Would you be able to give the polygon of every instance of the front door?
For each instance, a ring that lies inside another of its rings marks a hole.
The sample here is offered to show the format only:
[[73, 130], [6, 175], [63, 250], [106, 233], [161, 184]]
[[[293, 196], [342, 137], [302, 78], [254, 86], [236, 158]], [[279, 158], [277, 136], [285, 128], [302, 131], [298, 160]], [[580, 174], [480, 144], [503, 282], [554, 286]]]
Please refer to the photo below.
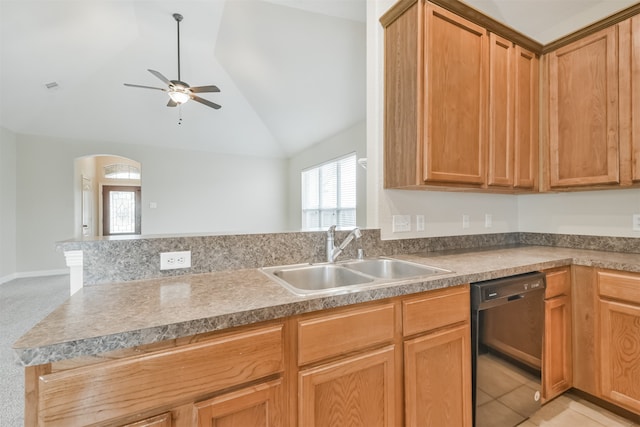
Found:
[[141, 186], [103, 186], [103, 236], [118, 235], [126, 235], [141, 234]]

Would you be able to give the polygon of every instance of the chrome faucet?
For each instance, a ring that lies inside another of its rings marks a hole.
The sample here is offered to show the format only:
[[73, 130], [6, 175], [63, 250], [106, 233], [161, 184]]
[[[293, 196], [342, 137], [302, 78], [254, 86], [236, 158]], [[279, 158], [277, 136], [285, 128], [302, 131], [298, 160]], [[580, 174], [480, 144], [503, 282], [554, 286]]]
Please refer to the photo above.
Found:
[[354, 238], [358, 239], [363, 235], [358, 227], [354, 228], [345, 239], [339, 246], [335, 246], [335, 230], [337, 226], [333, 225], [327, 230], [326, 247], [327, 262], [333, 263], [340, 254], [345, 248]]

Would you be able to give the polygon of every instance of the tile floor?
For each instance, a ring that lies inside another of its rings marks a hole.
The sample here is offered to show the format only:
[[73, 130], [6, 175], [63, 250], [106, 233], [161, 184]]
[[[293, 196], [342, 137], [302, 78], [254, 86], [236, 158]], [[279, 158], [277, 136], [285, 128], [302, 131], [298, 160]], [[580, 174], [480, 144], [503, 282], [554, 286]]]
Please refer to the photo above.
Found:
[[536, 426], [549, 427], [635, 427], [640, 426], [640, 417], [638, 417], [637, 422], [621, 417], [580, 398], [568, 392], [546, 404], [529, 419], [517, 427], [532, 427]]
[[[482, 413], [476, 427], [513, 426], [523, 418], [516, 413], [530, 413], [522, 403], [539, 388], [535, 377], [526, 372], [517, 370], [499, 358], [485, 353], [479, 359], [478, 379], [482, 389], [478, 393], [478, 414]], [[519, 427], [640, 427], [640, 415], [632, 420], [623, 418], [604, 409], [569, 392], [562, 395], [544, 405], [527, 420], [517, 425]]]

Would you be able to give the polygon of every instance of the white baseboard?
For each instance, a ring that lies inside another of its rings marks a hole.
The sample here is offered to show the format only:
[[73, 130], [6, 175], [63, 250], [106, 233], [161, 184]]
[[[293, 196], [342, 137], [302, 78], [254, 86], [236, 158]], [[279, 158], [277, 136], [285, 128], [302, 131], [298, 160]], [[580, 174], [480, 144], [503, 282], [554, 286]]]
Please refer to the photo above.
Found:
[[69, 275], [69, 268], [64, 269], [50, 270], [44, 270], [28, 272], [23, 272], [10, 274], [0, 278], [0, 285], [13, 280], [21, 278], [26, 278], [39, 277], [61, 275]]

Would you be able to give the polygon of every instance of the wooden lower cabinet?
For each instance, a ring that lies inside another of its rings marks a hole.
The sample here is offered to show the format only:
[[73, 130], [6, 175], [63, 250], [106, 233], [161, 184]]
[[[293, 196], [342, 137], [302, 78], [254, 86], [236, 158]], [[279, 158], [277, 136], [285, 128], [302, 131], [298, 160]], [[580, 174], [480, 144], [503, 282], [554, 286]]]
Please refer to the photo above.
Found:
[[600, 363], [599, 344], [596, 334], [599, 329], [598, 295], [595, 268], [582, 266], [572, 266], [572, 286], [571, 290], [572, 302], [572, 319], [573, 325], [572, 329], [573, 363], [573, 387], [595, 396], [600, 396], [599, 368]]
[[405, 425], [409, 427], [426, 426], [451, 426], [472, 427], [472, 385], [471, 362], [470, 302], [469, 284], [424, 293], [413, 297], [406, 298], [403, 303], [404, 369], [404, 383]]
[[575, 266], [574, 271], [574, 282], [572, 288], [574, 326], [573, 331], [573, 370], [574, 374], [573, 387], [636, 414], [640, 415], [640, 274], [620, 271]]
[[548, 401], [568, 390], [572, 385], [572, 326], [571, 303], [571, 272], [570, 267], [562, 267], [562, 268], [545, 271], [546, 275], [545, 304], [545, 330], [543, 344], [542, 382], [542, 391], [543, 401]]
[[544, 401], [550, 400], [568, 390], [572, 385], [571, 328], [571, 304], [569, 296], [563, 295], [545, 301], [545, 325], [550, 325], [545, 330], [543, 364], [543, 397]]
[[283, 392], [282, 379], [273, 381], [250, 387], [226, 394], [195, 404], [198, 427], [230, 427], [239, 426], [256, 427], [278, 427], [283, 425], [285, 417], [283, 405]]
[[354, 427], [388, 427], [397, 425], [395, 405], [395, 349], [393, 345], [381, 349], [303, 370], [299, 374], [299, 391], [298, 395], [299, 407], [299, 426], [314, 427], [349, 426]]
[[173, 427], [172, 420], [172, 416], [170, 412], [160, 415], [149, 418], [136, 422], [127, 424], [122, 427]]
[[405, 402], [406, 426], [472, 426], [471, 389], [471, 354], [470, 331], [468, 323], [453, 328], [449, 328], [406, 341], [404, 347]]
[[194, 402], [211, 395], [240, 387], [244, 384], [254, 384], [272, 377], [284, 377], [285, 357], [284, 346], [285, 324], [279, 323], [264, 326], [246, 328], [240, 331], [222, 333], [199, 341], [158, 350], [143, 347], [128, 353], [136, 355], [112, 359], [104, 356], [104, 362], [88, 364], [67, 369], [30, 367], [25, 377], [27, 390], [25, 420], [25, 426], [59, 426], [63, 427], [82, 426], [165, 426], [169, 421], [161, 415], [159, 419], [147, 417], [170, 411], [172, 427], [189, 427], [193, 425]]
[[27, 368], [25, 378], [26, 399], [25, 426], [160, 427], [331, 427], [472, 426], [469, 284], [306, 314], [234, 330], [185, 338], [98, 356], [93, 360], [74, 360]]
[[640, 414], [640, 274], [626, 273], [610, 271], [598, 271], [598, 280], [600, 319], [601, 392], [603, 397], [610, 401], [636, 413]]

